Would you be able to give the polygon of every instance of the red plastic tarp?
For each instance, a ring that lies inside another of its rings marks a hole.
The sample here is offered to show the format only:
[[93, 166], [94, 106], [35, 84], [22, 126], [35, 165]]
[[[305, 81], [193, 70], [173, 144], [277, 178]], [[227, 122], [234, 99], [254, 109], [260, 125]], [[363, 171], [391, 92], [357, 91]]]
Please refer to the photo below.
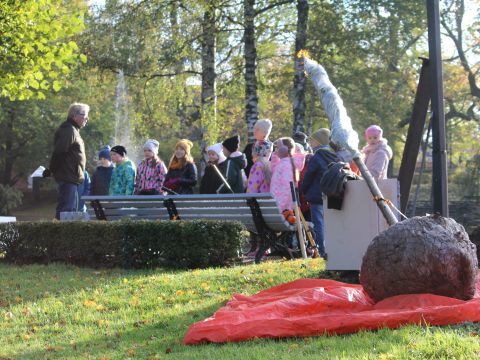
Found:
[[204, 342], [236, 342], [259, 338], [273, 338], [352, 333], [361, 330], [371, 330], [381, 328], [397, 328], [406, 324], [420, 324], [443, 325], [460, 323], [468, 321], [480, 321], [480, 279], [478, 279], [476, 294], [472, 300], [464, 301], [453, 298], [428, 294], [414, 294], [394, 296], [374, 304], [361, 285], [354, 285], [325, 279], [301, 279], [264, 290], [252, 296], [234, 294], [232, 299], [211, 317], [192, 325], [183, 340], [184, 344], [192, 345]]

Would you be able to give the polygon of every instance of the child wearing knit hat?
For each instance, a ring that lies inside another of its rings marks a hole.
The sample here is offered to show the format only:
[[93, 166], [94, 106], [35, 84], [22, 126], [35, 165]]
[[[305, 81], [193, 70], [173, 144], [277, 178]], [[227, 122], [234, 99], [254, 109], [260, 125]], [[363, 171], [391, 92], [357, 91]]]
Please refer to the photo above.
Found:
[[106, 145], [99, 150], [98, 157], [98, 165], [92, 176], [91, 183], [91, 195], [108, 195], [110, 182], [113, 171], [113, 165], [111, 161], [110, 150], [111, 150], [110, 146]]
[[167, 169], [163, 161], [158, 157], [159, 141], [152, 139], [148, 139], [143, 146], [144, 154], [144, 158], [138, 166], [135, 182], [135, 187], [134, 194], [139, 195], [153, 195], [164, 194], [163, 185], [167, 171]]
[[193, 194], [193, 189], [197, 182], [197, 170], [192, 156], [191, 155], [191, 148], [193, 147], [193, 143], [187, 139], [180, 139], [175, 145], [175, 150], [171, 158], [165, 180], [164, 186], [170, 190], [178, 194]]
[[218, 192], [223, 182], [217, 171], [214, 167], [215, 165], [223, 176], [225, 176], [226, 164], [226, 158], [223, 152], [223, 147], [221, 143], [216, 144], [212, 145], [207, 148], [208, 162], [205, 171], [204, 175], [201, 180], [199, 192], [202, 194], [214, 194]]
[[133, 162], [127, 158], [127, 151], [125, 147], [120, 145], [118, 145], [111, 148], [110, 152], [111, 158], [116, 167], [113, 170], [110, 182], [109, 190], [109, 194], [114, 196], [119, 195], [132, 195], [134, 190], [135, 171], [135, 166]]
[[299, 178], [298, 179], [299, 172], [304, 168], [305, 154], [301, 149], [297, 149], [292, 138], [288, 137], [283, 137], [274, 142], [276, 149], [272, 157], [271, 168], [272, 166], [272, 177], [270, 187], [270, 191], [277, 201], [277, 202], [282, 210], [292, 210], [294, 207], [290, 187], [290, 182], [294, 182], [297, 187]]
[[244, 170], [247, 176], [249, 175], [251, 168], [254, 164], [253, 157], [253, 149], [257, 141], [268, 141], [272, 128], [272, 121], [269, 119], [260, 119], [255, 122], [253, 129], [254, 142], [246, 145], [243, 152], [245, 154], [247, 161], [247, 165]]
[[393, 153], [391, 148], [388, 144], [388, 142], [383, 136], [383, 130], [377, 125], [371, 125], [366, 129], [365, 134], [367, 145], [362, 150], [363, 160], [365, 164], [372, 176], [376, 181], [387, 178], [387, 172], [389, 160], [392, 158]]
[[227, 158], [225, 168], [225, 178], [231, 189], [231, 190], [224, 184], [221, 185], [219, 189], [219, 193], [228, 193], [232, 191], [235, 193], [243, 193], [246, 186], [246, 177], [243, 169], [246, 167], [247, 163], [245, 155], [239, 151], [240, 141], [240, 136], [236, 135], [227, 139], [222, 142], [223, 152]]
[[270, 192], [270, 183], [272, 174], [269, 160], [271, 156], [273, 148], [273, 143], [267, 140], [261, 140], [256, 142], [253, 148], [252, 155], [254, 162], [249, 175], [248, 179], [247, 192], [252, 193], [266, 193]]
[[[270, 164], [270, 159], [273, 149], [273, 143], [267, 140], [259, 140], [254, 143], [252, 153], [252, 157], [254, 162], [249, 174], [247, 184], [247, 193], [270, 193], [270, 188], [271, 176], [272, 176]], [[247, 257], [255, 258], [259, 249], [260, 242], [257, 234], [250, 232], [250, 249], [246, 254]]]

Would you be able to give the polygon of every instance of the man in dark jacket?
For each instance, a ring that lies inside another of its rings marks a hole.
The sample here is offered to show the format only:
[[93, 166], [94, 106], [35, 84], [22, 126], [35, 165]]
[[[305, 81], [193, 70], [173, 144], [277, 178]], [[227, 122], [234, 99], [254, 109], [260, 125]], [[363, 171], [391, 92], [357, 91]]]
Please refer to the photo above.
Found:
[[88, 120], [89, 106], [85, 104], [77, 103], [72, 103], [69, 108], [67, 118], [56, 131], [54, 137], [54, 146], [49, 169], [54, 177], [58, 187], [58, 202], [56, 210], [56, 218], [60, 220], [60, 212], [78, 211], [78, 186], [83, 183], [86, 163], [86, 159], [84, 143], [80, 135], [79, 130], [85, 126]]
[[326, 258], [325, 246], [324, 229], [323, 206], [322, 191], [320, 183], [323, 175], [327, 170], [330, 163], [340, 161], [329, 145], [330, 137], [330, 130], [323, 128], [317, 131], [310, 136], [310, 143], [314, 151], [314, 155], [310, 160], [301, 186], [306, 199], [310, 205], [311, 218], [314, 225], [315, 235], [315, 239], [318, 250], [321, 257]]

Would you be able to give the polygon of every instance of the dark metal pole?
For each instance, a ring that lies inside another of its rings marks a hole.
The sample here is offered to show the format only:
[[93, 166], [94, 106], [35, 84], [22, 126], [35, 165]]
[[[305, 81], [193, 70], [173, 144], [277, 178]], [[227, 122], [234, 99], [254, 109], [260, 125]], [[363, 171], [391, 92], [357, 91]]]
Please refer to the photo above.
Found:
[[432, 165], [433, 169], [432, 176], [433, 202], [433, 212], [438, 213], [445, 217], [449, 216], [448, 212], [447, 159], [445, 129], [443, 86], [441, 51], [440, 26], [439, 5], [439, 0], [427, 0], [428, 35], [429, 51], [429, 60], [432, 73], [432, 92], [431, 96], [432, 118], [432, 146], [433, 144]]
[[398, 177], [400, 184], [400, 203], [402, 212], [406, 213], [410, 192], [412, 182], [414, 175], [417, 159], [424, 130], [426, 118], [430, 101], [432, 90], [432, 73], [428, 59], [422, 58], [422, 66], [418, 83], [411, 117], [406, 140], [400, 166]]

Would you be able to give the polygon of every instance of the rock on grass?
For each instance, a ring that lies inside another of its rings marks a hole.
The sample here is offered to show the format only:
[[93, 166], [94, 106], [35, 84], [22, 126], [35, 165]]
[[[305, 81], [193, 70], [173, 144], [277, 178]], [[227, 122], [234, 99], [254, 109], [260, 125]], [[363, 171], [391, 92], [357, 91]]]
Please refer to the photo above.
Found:
[[471, 299], [475, 293], [476, 279], [478, 263], [475, 245], [470, 240], [464, 228], [453, 219], [432, 215], [433, 216], [416, 217], [397, 223], [375, 237], [370, 244], [363, 258], [360, 275], [360, 282], [373, 300], [378, 301], [395, 295], [417, 293], [428, 293], [452, 297], [464, 300]]

